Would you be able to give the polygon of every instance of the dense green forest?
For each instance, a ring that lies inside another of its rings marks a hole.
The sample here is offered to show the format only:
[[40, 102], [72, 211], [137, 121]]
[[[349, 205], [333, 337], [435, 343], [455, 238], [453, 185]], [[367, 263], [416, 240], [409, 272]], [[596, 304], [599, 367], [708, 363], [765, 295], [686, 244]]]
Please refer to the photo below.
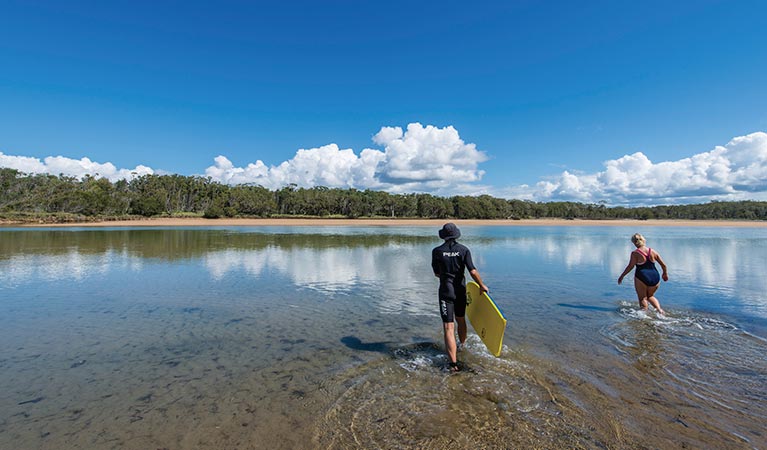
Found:
[[491, 219], [564, 218], [581, 219], [730, 219], [767, 220], [767, 202], [750, 201], [644, 207], [611, 207], [573, 202], [537, 202], [494, 198], [488, 195], [441, 197], [425, 194], [395, 194], [379, 191], [317, 187], [307, 189], [292, 185], [273, 191], [260, 186], [246, 185], [229, 186], [198, 176], [164, 175], [147, 175], [129, 181], [123, 180], [112, 183], [106, 179], [87, 176], [82, 179], [44, 174], [24, 174], [14, 169], [2, 168], [0, 172], [0, 215], [5, 218], [44, 217], [55, 220], [94, 218], [123, 218], [133, 216], [201, 215], [208, 218], [229, 217], [265, 217], [308, 216], [357, 218], [364, 217]]

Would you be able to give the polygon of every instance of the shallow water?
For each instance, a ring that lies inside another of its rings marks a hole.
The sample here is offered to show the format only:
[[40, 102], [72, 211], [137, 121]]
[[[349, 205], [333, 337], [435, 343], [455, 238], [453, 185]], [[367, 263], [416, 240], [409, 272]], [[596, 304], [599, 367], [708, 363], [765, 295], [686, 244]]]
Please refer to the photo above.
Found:
[[[764, 430], [767, 406], [767, 280], [762, 274], [767, 238], [766, 229], [561, 227], [466, 227], [462, 234], [495, 299], [510, 321], [501, 358], [489, 356], [474, 332], [459, 356], [465, 370], [455, 376], [447, 374], [435, 297], [437, 281], [429, 268], [430, 249], [439, 243], [432, 228], [362, 227], [256, 227], [196, 229], [0, 230], [0, 448], [42, 449], [251, 448], [602, 448], [767, 448]], [[615, 281], [629, 259], [629, 235], [640, 230], [669, 264], [671, 280], [657, 294], [668, 316], [638, 310], [630, 279], [620, 287]]]

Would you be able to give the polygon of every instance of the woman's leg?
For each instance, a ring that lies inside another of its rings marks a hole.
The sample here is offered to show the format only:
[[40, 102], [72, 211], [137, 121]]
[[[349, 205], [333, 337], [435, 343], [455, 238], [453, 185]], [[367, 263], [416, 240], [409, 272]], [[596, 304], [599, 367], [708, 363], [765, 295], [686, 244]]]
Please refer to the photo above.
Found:
[[648, 305], [647, 296], [648, 298], [647, 290], [648, 290], [647, 286], [643, 283], [637, 278], [635, 276], [634, 281], [634, 285], [637, 295], [640, 307], [643, 311], [648, 309]]
[[661, 314], [665, 314], [659, 303], [658, 299], [654, 295], [659, 287], [660, 283], [658, 285], [647, 288], [647, 301]]

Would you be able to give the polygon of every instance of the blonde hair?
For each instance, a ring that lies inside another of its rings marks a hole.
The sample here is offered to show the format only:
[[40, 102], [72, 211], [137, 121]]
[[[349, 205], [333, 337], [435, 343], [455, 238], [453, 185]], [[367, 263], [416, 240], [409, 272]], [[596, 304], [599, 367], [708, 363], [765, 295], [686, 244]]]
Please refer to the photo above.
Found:
[[635, 233], [631, 238], [632, 243], [637, 247], [640, 247], [646, 244], [646, 240], [643, 235], [639, 233]]

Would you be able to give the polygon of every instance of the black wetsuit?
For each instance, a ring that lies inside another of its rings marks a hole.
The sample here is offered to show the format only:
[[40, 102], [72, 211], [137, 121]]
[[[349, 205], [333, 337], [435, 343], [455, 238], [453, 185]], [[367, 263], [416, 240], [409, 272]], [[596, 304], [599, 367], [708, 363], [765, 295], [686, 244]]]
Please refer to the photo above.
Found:
[[651, 259], [652, 254], [651, 249], [647, 248], [647, 254], [642, 253], [638, 248], [636, 252], [644, 257], [645, 257], [645, 262], [641, 264], [636, 264], [635, 277], [647, 286], [656, 286], [660, 281], [660, 275], [654, 263]]
[[465, 270], [475, 270], [470, 251], [466, 246], [457, 243], [454, 239], [450, 239], [432, 250], [432, 267], [434, 272], [440, 279], [439, 293], [440, 311], [443, 322], [453, 322], [454, 317], [464, 317], [466, 308]]

